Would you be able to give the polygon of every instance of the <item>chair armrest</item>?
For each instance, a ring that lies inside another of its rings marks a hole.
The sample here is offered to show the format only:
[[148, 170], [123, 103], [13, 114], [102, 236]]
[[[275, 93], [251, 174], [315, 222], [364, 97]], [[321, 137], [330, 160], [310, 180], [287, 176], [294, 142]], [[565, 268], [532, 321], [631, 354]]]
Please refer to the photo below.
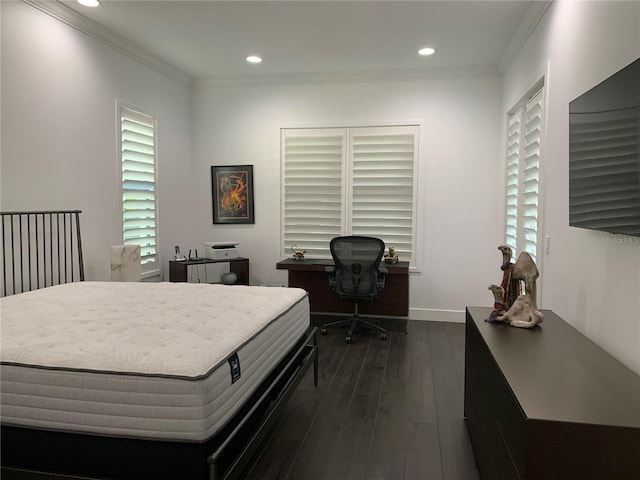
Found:
[[380, 267], [382, 266], [378, 267], [378, 273], [377, 288], [379, 293], [382, 289], [384, 289], [386, 282], [386, 276], [388, 273], [388, 269], [385, 267]]
[[334, 266], [329, 266], [325, 267], [325, 272], [329, 274], [329, 285], [330, 289], [335, 290], [337, 287], [336, 271]]

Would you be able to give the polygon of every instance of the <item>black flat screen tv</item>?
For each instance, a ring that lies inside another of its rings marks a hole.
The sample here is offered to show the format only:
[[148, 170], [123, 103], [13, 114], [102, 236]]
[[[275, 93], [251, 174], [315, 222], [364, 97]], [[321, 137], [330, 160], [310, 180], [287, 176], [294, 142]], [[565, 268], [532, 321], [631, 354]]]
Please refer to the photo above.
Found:
[[569, 103], [569, 129], [570, 137], [569, 160], [569, 225], [616, 234], [640, 236], [640, 58]]

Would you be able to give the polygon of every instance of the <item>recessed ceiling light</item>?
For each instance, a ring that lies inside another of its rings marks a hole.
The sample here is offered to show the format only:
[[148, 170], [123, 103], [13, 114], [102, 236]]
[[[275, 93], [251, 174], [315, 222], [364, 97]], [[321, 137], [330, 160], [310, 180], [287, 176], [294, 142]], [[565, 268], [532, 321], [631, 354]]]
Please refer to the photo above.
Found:
[[95, 7], [99, 5], [101, 5], [100, 4], [99, 0], [77, 0], [78, 3], [85, 6], [91, 7]]
[[245, 59], [250, 63], [260, 63], [262, 62], [262, 58], [258, 56], [249, 56]]
[[420, 49], [418, 52], [419, 55], [423, 56], [427, 56], [432, 55], [435, 53], [435, 49], [431, 47], [427, 47]]

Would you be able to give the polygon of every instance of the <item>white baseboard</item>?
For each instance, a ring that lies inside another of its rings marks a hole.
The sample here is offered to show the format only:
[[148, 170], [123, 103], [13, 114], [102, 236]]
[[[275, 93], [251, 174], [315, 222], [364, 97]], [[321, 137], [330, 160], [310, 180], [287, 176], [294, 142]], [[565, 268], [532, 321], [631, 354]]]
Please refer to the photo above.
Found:
[[409, 318], [412, 320], [441, 322], [464, 323], [465, 321], [465, 311], [449, 310], [421, 309], [422, 308], [411, 308], [409, 312]]

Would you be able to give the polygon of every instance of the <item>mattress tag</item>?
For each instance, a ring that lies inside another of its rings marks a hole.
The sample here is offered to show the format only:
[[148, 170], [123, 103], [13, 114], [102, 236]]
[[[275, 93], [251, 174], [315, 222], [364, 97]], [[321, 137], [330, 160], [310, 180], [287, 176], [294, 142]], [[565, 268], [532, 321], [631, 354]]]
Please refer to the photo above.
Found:
[[240, 363], [239, 358], [237, 352], [230, 357], [228, 361], [230, 366], [231, 378], [232, 384], [236, 382], [240, 378], [241, 374]]

